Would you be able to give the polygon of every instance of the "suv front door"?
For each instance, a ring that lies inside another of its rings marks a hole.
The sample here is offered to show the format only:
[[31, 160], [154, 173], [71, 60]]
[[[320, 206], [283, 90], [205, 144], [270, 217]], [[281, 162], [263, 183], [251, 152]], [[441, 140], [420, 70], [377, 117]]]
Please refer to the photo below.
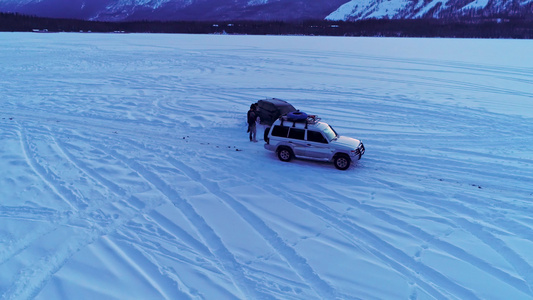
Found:
[[320, 131], [311, 130], [307, 130], [307, 136], [305, 152], [305, 156], [312, 158], [324, 160], [329, 160], [333, 153], [331, 149], [327, 140]]

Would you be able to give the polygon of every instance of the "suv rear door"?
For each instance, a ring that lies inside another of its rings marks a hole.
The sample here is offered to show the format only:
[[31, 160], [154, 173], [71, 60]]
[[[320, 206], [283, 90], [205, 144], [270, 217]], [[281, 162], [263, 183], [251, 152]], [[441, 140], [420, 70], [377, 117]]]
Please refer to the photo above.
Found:
[[286, 126], [274, 125], [272, 129], [271, 136], [271, 141], [278, 141], [283, 144], [290, 145], [294, 152], [295, 156], [305, 156], [305, 148], [307, 147], [305, 139], [305, 129], [293, 128]]
[[306, 151], [307, 143], [305, 140], [305, 129], [303, 129], [295, 128], [291, 127], [288, 133], [288, 142], [292, 147], [295, 155], [298, 156], [304, 156], [306, 155]]

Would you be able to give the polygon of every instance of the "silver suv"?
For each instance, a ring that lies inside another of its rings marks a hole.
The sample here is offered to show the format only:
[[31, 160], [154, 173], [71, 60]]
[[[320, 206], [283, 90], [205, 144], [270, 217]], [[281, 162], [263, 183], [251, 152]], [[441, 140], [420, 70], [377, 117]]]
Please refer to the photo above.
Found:
[[344, 170], [348, 169], [352, 161], [361, 159], [361, 156], [366, 152], [363, 143], [359, 140], [343, 136], [339, 136], [331, 126], [326, 123], [320, 121], [320, 118], [300, 112], [293, 112], [281, 117], [265, 130], [265, 149], [276, 152], [278, 157], [282, 161], [290, 161], [293, 157], [304, 158], [323, 161], [332, 161], [337, 169]]

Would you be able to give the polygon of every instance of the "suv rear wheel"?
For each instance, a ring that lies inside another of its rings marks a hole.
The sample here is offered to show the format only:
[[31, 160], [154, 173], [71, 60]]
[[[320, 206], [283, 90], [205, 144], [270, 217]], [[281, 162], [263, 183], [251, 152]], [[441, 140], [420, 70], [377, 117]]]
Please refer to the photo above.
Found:
[[283, 161], [287, 162], [291, 160], [293, 155], [291, 149], [287, 147], [280, 147], [277, 152], [278, 158], [282, 161]]
[[349, 157], [347, 155], [343, 154], [338, 154], [334, 159], [334, 164], [337, 169], [341, 170], [345, 170], [349, 168], [351, 161]]

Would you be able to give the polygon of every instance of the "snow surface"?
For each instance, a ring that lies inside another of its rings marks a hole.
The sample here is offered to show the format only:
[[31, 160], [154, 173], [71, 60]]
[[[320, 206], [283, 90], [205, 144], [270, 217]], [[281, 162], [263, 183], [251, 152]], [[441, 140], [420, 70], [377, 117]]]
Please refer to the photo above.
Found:
[[[435, 8], [438, 5], [440, 5], [440, 10], [446, 8], [448, 0], [431, 0], [427, 5], [424, 0], [424, 2], [420, 3], [419, 1], [419, 4], [423, 5], [421, 10], [419, 10], [415, 16], [416, 18], [420, 18], [427, 14], [430, 10]], [[434, 18], [438, 18], [438, 14], [439, 10], [437, 10], [433, 12]]]
[[371, 4], [370, 0], [362, 3], [360, 1], [352, 0], [342, 5], [336, 10], [329, 14], [325, 19], [328, 20], [345, 20], [349, 17], [357, 12], [360, 5], [361, 6], [365, 7]]
[[409, 0], [398, 0], [392, 1], [388, 0], [384, 1], [366, 0], [352, 0], [342, 5], [336, 10], [330, 14], [324, 19], [329, 20], [346, 20], [350, 17], [355, 16], [359, 19], [369, 19], [373, 18], [377, 19], [384, 18], [393, 18], [402, 10], [407, 6], [411, 4]]
[[[0, 293], [2, 299], [498, 299], [533, 299], [533, 273], [533, 60], [530, 56], [533, 40], [479, 40], [195, 35], [0, 33], [0, 68], [1, 98], [0, 125]], [[298, 160], [281, 162], [260, 143], [249, 143], [244, 119], [250, 103], [268, 97], [284, 98], [306, 112], [317, 114], [345, 135], [364, 140], [367, 151], [362, 160], [346, 171], [336, 170], [332, 164]]]
[[463, 10], [472, 9], [482, 9], [486, 7], [488, 5], [489, 1], [490, 0], [475, 0], [462, 8]]

